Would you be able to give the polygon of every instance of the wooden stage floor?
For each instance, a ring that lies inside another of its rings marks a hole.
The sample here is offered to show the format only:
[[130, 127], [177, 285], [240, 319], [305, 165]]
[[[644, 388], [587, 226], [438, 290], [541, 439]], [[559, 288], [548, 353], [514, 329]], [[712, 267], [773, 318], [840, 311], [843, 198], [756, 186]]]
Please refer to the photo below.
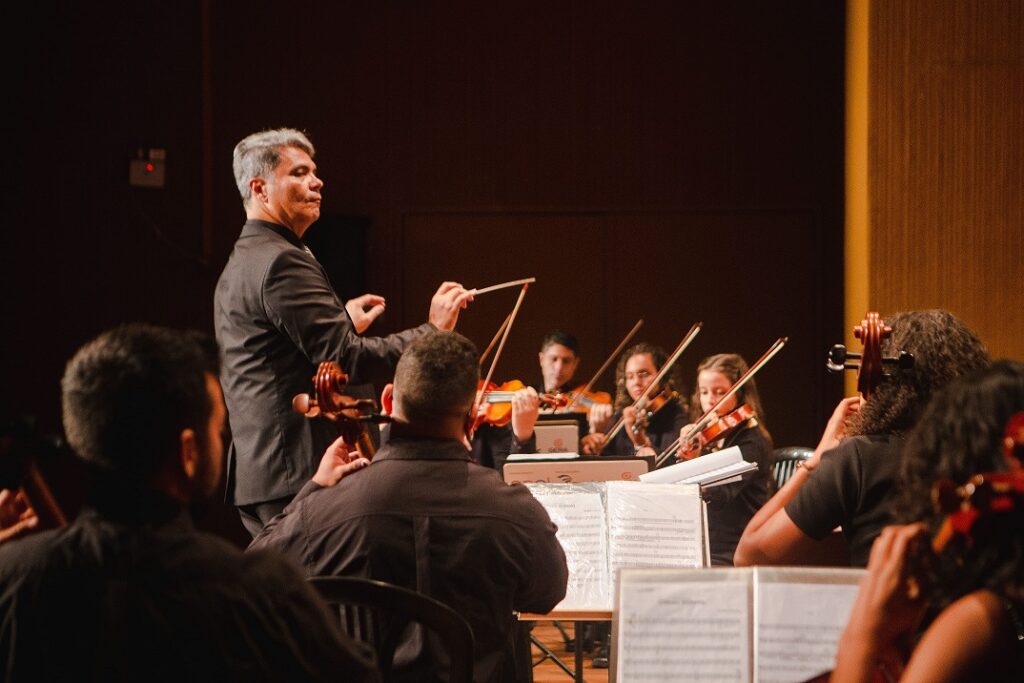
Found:
[[[551, 650], [572, 670], [574, 664], [574, 654], [566, 651], [563, 639], [556, 627], [550, 621], [545, 622], [537, 622], [532, 633], [546, 646]], [[554, 663], [548, 660], [534, 667], [533, 671], [534, 683], [572, 683], [573, 679]], [[608, 683], [608, 669], [593, 669], [592, 660], [596, 653], [596, 649], [584, 654], [584, 678], [587, 683]], [[535, 645], [532, 649], [534, 663], [544, 655]], [[573, 634], [573, 622], [564, 622], [563, 625], [571, 638]]]

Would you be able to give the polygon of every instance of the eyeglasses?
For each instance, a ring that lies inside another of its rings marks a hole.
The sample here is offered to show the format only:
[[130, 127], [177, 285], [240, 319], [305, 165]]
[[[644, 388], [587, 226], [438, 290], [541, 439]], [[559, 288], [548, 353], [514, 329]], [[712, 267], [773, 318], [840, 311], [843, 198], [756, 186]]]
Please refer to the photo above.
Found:
[[646, 370], [642, 370], [635, 373], [625, 373], [625, 380], [628, 382], [632, 381], [636, 381], [643, 382], [654, 376], [654, 374]]

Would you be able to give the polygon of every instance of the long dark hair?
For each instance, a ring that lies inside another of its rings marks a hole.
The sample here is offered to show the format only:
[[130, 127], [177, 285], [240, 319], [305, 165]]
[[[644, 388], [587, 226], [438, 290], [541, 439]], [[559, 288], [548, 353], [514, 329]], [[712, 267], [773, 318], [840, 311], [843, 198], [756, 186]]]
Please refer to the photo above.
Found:
[[988, 352], [978, 337], [959, 319], [947, 311], [934, 309], [899, 313], [884, 318], [886, 324], [892, 328], [892, 334], [882, 342], [882, 354], [889, 357], [903, 350], [915, 355], [912, 369], [896, 371], [893, 377], [882, 383], [851, 421], [851, 434], [901, 434], [912, 428], [933, 393], [958, 376], [986, 367], [989, 362]]
[[[949, 479], [961, 485], [976, 473], [1008, 470], [1010, 466], [1003, 454], [1003, 440], [1006, 424], [1011, 416], [1024, 409], [1024, 362], [998, 361], [986, 370], [970, 374], [953, 382], [934, 397], [905, 443], [898, 493], [894, 506], [894, 518], [903, 523], [923, 521], [935, 532], [944, 518], [932, 508], [931, 495], [932, 485], [940, 479]], [[941, 607], [975, 590], [986, 588], [1002, 596], [1019, 601], [1024, 599], [1024, 509], [1019, 508], [1009, 513], [984, 516], [972, 527], [971, 540], [956, 538], [947, 545], [934, 571], [934, 601]]]
[[[630, 396], [626, 388], [625, 375], [625, 365], [631, 357], [641, 354], [650, 354], [655, 366], [659, 372], [668, 358], [668, 354], [660, 347], [646, 343], [639, 343], [627, 349], [619, 358], [616, 367], [616, 392], [614, 407], [616, 411], [621, 411], [626, 407], [632, 405], [634, 401]], [[671, 393], [680, 383], [677, 376], [677, 366], [673, 366], [660, 384], [663, 389], [668, 389]], [[680, 394], [678, 401], [681, 407], [686, 408], [685, 398]]]

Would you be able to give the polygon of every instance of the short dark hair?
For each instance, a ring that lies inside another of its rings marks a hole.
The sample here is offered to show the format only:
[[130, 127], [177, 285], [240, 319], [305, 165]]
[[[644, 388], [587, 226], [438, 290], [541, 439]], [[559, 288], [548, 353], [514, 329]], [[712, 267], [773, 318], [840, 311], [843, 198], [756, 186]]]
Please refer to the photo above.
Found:
[[948, 311], [936, 309], [897, 313], [883, 319], [892, 329], [891, 335], [882, 342], [881, 349], [884, 356], [891, 356], [903, 350], [914, 355], [914, 366], [909, 369], [896, 371], [893, 377], [881, 383], [853, 420], [853, 434], [901, 434], [912, 428], [933, 394], [957, 377], [987, 367], [990, 361], [986, 348], [974, 332], [962, 321]]
[[541, 353], [553, 344], [558, 344], [570, 349], [577, 357], [581, 354], [578, 340], [573, 334], [562, 330], [553, 330], [543, 337], [540, 349]]
[[126, 324], [103, 333], [80, 348], [68, 363], [62, 381], [62, 403], [64, 428], [69, 443], [82, 459], [111, 474], [135, 481], [146, 481], [154, 475], [164, 460], [175, 452], [182, 430], [191, 427], [204, 444], [212, 408], [206, 381], [206, 372], [216, 377], [219, 371], [219, 355], [216, 344], [209, 336], [193, 331], [181, 331], [140, 324]]
[[406, 348], [397, 365], [395, 375], [395, 398], [400, 404], [404, 416], [411, 422], [449, 419], [468, 415], [475, 397], [479, 380], [479, 354], [474, 344], [464, 336], [455, 332], [432, 332], [417, 339]]
[[[1008, 470], [1009, 465], [1003, 454], [1003, 439], [1008, 419], [1024, 409], [1024, 363], [1013, 361], [997, 361], [989, 369], [969, 374], [952, 382], [936, 394], [909, 435], [904, 448], [898, 495], [894, 506], [895, 518], [901, 522], [926, 522], [935, 533], [944, 518], [932, 507], [931, 490], [936, 481], [947, 478], [961, 485], [977, 473]], [[979, 588], [989, 588], [998, 594], [1018, 599], [1024, 598], [1024, 538], [1020, 533], [1024, 512], [1018, 509], [1009, 514], [988, 516], [977, 522], [972, 530], [973, 544], [956, 539], [947, 546], [935, 576], [937, 597], [941, 605]]]

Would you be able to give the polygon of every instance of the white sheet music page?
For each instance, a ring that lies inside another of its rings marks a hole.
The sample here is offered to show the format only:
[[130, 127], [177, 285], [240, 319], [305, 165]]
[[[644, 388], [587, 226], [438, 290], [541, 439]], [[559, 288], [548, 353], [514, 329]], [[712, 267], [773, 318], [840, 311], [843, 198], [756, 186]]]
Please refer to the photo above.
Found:
[[794, 568], [755, 569], [755, 680], [759, 683], [798, 683], [833, 669], [839, 640], [848, 620], [864, 570], [850, 569]]
[[756, 470], [756, 465], [749, 463], [743, 459], [741, 450], [736, 445], [728, 448], [652, 471], [640, 476], [640, 480], [646, 483], [702, 483], [719, 478], [718, 473], [724, 471], [742, 472], [752, 468]]
[[630, 575], [641, 574], [643, 570], [626, 570], [619, 588], [616, 616], [616, 680], [645, 683], [696, 681], [711, 683], [750, 683], [750, 618], [749, 575], [738, 574], [721, 580], [686, 580], [632, 581]]
[[565, 610], [591, 609], [610, 610], [613, 599], [613, 586], [609, 576], [605, 516], [601, 493], [602, 484], [577, 485], [569, 484], [527, 484], [528, 488], [544, 507], [558, 528], [557, 537], [565, 552], [569, 574], [566, 596], [556, 609]]
[[702, 567], [704, 563], [704, 540], [700, 492], [697, 486], [619, 481], [607, 483], [607, 506], [610, 569], [613, 583], [619, 569], [626, 567]]

